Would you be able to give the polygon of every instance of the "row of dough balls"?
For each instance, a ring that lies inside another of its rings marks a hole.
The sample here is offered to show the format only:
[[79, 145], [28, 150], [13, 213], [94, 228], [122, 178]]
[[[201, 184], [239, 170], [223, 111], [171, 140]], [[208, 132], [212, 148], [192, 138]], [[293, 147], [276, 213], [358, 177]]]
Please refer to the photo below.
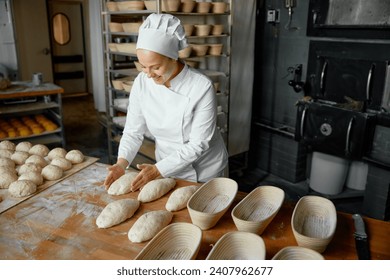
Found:
[[19, 118], [12, 118], [8, 120], [0, 120], [0, 139], [3, 138], [23, 136], [26, 136], [34, 134], [40, 134], [46, 131], [52, 131], [57, 130], [59, 126], [45, 116], [41, 114], [34, 116], [26, 116]]
[[16, 144], [8, 140], [5, 140], [0, 143], [0, 171], [2, 175], [0, 178], [0, 189], [7, 189], [12, 196], [17, 197], [22, 197], [30, 195], [36, 192], [38, 186], [42, 185], [45, 180], [58, 180], [64, 175], [64, 171], [71, 169], [73, 165], [84, 161], [84, 156], [80, 150], [72, 150], [68, 152], [64, 149], [60, 147], [55, 148], [51, 150], [45, 145], [41, 144], [34, 145], [27, 141]]

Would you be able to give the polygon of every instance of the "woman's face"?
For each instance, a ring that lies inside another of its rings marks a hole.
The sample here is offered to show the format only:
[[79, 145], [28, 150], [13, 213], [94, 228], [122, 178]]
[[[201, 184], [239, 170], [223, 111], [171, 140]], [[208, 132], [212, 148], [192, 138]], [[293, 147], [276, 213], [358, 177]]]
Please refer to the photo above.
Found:
[[151, 51], [140, 49], [136, 51], [137, 53], [138, 60], [142, 67], [142, 71], [147, 74], [148, 77], [153, 79], [156, 84], [165, 85], [170, 81], [172, 77], [175, 72], [177, 65], [176, 61], [172, 59]]

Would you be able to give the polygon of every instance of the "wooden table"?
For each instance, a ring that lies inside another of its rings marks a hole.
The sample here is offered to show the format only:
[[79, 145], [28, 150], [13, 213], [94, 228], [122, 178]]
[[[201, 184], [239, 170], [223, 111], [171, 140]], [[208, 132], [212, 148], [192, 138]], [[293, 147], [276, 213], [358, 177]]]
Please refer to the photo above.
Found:
[[[146, 211], [164, 209], [169, 193], [156, 201], [143, 204], [133, 217], [121, 224], [108, 229], [99, 229], [95, 223], [97, 217], [105, 206], [113, 200], [126, 197], [137, 198], [138, 192], [117, 196], [109, 196], [102, 185], [106, 173], [107, 165], [96, 162], [36, 195], [0, 214], [0, 259], [40, 259], [51, 260], [70, 259], [74, 260], [89, 259], [102, 259], [106, 260], [115, 259], [133, 259], [148, 242], [134, 243], [130, 242], [127, 236], [128, 231], [137, 218]], [[290, 222], [294, 204], [286, 202], [262, 235], [265, 242], [267, 251], [266, 258], [271, 259], [275, 253], [285, 246], [297, 245], [292, 233]], [[323, 254], [326, 259], [357, 259], [354, 243], [353, 232], [353, 222], [350, 214], [338, 213], [338, 223], [335, 235], [331, 243]], [[365, 218], [370, 244], [372, 259], [390, 259], [390, 243], [387, 239], [390, 235], [390, 223], [373, 219]], [[205, 259], [213, 244], [225, 233], [236, 230], [235, 226], [230, 215], [231, 208], [222, 218], [214, 228], [203, 232], [203, 239], [197, 259]], [[191, 222], [187, 208], [174, 213], [173, 222]], [[177, 180], [177, 186], [182, 187], [193, 183]], [[239, 193], [232, 207], [246, 195]]]

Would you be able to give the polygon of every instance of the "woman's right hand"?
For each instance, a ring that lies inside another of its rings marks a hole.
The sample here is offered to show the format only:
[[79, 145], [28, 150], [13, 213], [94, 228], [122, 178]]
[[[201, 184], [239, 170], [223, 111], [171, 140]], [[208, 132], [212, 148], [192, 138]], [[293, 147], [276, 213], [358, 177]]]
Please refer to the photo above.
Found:
[[108, 172], [109, 171], [107, 176], [104, 182], [104, 185], [106, 190], [110, 187], [112, 183], [118, 179], [123, 175], [125, 174], [125, 169], [124, 167], [118, 164], [115, 164], [107, 168]]

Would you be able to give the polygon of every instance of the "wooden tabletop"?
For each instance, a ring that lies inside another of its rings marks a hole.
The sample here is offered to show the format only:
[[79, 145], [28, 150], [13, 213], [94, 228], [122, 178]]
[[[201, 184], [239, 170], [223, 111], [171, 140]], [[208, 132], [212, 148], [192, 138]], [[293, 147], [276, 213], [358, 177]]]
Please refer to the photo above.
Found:
[[34, 86], [29, 82], [13, 82], [11, 86], [4, 90], [0, 90], [0, 99], [20, 98], [23, 97], [39, 96], [56, 94], [60, 94], [64, 92], [64, 89], [54, 84], [50, 83], [44, 83], [39, 86]]
[[[74, 260], [90, 259], [94, 260], [101, 259], [107, 260], [114, 259], [133, 259], [148, 242], [133, 243], [128, 239], [127, 234], [134, 222], [146, 211], [164, 209], [169, 193], [155, 202], [143, 203], [132, 218], [116, 226], [106, 229], [99, 229], [96, 225], [96, 218], [108, 203], [119, 198], [137, 198], [138, 192], [117, 196], [108, 195], [102, 184], [106, 175], [106, 169], [107, 165], [96, 162], [30, 198], [0, 214], [0, 259], [34, 259], [57, 260], [69, 259]], [[266, 246], [266, 259], [270, 259], [283, 247], [297, 245], [293, 236], [290, 224], [294, 203], [286, 202], [262, 235]], [[323, 254], [326, 259], [340, 260], [345, 259], [353, 260], [357, 258], [354, 242], [353, 231], [353, 222], [350, 214], [338, 213], [338, 222], [335, 236]], [[390, 223], [369, 218], [365, 218], [366, 226], [369, 238], [372, 259], [390, 259], [390, 243], [387, 239], [390, 235]], [[247, 194], [239, 193], [234, 203], [213, 229], [204, 231], [200, 248], [197, 259], [205, 259], [214, 243], [225, 233], [237, 230], [231, 218], [231, 209]], [[186, 209], [174, 213], [173, 222], [192, 222]], [[177, 180], [177, 188], [194, 183]]]

